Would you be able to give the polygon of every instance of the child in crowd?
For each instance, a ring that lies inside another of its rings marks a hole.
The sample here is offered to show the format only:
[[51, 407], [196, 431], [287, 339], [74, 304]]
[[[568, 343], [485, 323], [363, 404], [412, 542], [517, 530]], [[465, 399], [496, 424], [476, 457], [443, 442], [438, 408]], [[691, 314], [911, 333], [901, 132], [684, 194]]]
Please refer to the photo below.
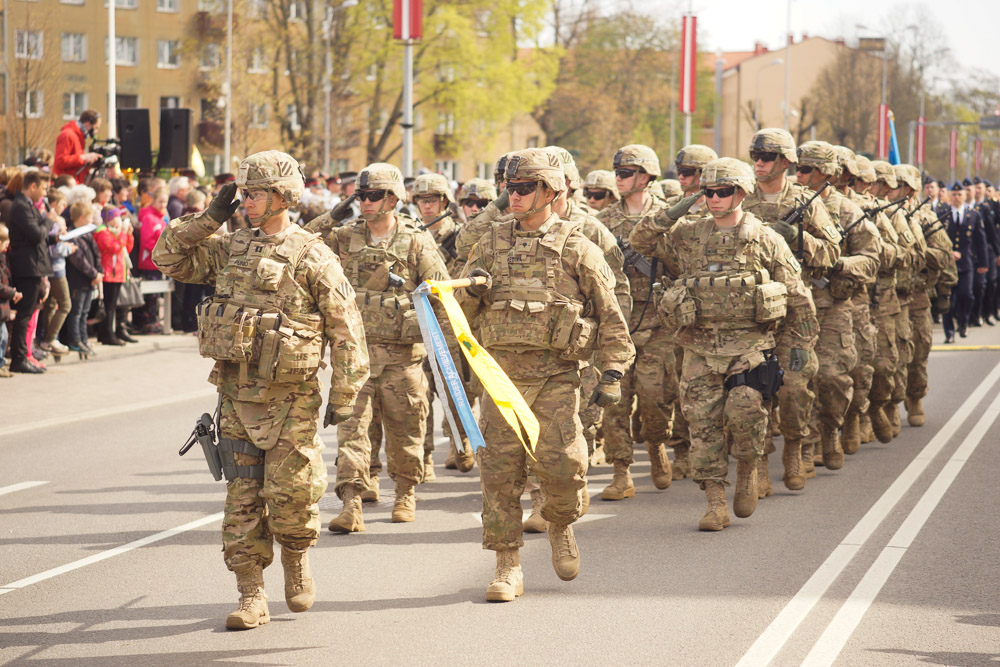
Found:
[[[150, 204], [139, 211], [140, 237], [140, 250], [138, 266], [142, 278], [154, 280], [162, 280], [163, 276], [151, 259], [151, 253], [168, 222], [167, 207], [169, 196], [167, 188], [161, 187], [154, 192]], [[142, 315], [143, 322], [142, 334], [159, 334], [163, 332], [162, 326], [159, 321], [160, 295], [150, 294], [145, 296], [145, 305]]]
[[[92, 301], [102, 284], [103, 276], [101, 272], [101, 256], [92, 232], [83, 235], [74, 240], [78, 251], [69, 255], [66, 273], [71, 295], [72, 306], [65, 327], [65, 339], [69, 349], [88, 355], [97, 355], [88, 343], [87, 318]], [[94, 216], [93, 207], [86, 202], [77, 202], [70, 207], [70, 218], [74, 228], [82, 227], [92, 223]]]
[[10, 244], [8, 228], [0, 222], [0, 378], [11, 377], [11, 373], [6, 364], [6, 355], [9, 339], [8, 323], [11, 319], [11, 304], [17, 304], [21, 297], [21, 293], [12, 286], [11, 272], [7, 263], [7, 250]]
[[[77, 250], [74, 242], [58, 242], [48, 246], [54, 274], [49, 278], [50, 286], [49, 298], [45, 301], [39, 321], [43, 330], [42, 341], [38, 344], [41, 349], [59, 356], [68, 352], [68, 348], [56, 339], [71, 309], [71, 299], [66, 274], [66, 258]], [[62, 215], [67, 206], [66, 196], [58, 190], [51, 190], [48, 195], [49, 209], [45, 216], [54, 222], [50, 235], [58, 237], [66, 233], [67, 228]]]
[[100, 343], [107, 345], [125, 345], [125, 341], [118, 336], [119, 328], [116, 324], [116, 310], [118, 297], [128, 270], [128, 254], [133, 246], [132, 226], [126, 215], [128, 211], [108, 205], [101, 212], [101, 224], [94, 233], [96, 243], [100, 251], [103, 276], [104, 304], [105, 318], [101, 325]]

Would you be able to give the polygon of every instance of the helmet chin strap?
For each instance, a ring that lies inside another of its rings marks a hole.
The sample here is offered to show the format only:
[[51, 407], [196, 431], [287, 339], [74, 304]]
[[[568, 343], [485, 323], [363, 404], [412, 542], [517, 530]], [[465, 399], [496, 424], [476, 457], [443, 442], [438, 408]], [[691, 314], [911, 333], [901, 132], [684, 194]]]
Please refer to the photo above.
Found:
[[532, 204], [532, 207], [526, 211], [522, 212], [514, 212], [513, 214], [516, 220], [522, 220], [536, 213], [547, 205], [547, 203], [543, 201], [539, 206], [539, 194], [540, 196], [539, 188], [536, 187], [535, 194]]
[[714, 219], [718, 220], [728, 216], [738, 208], [739, 204], [735, 203], [735, 190], [732, 196], [731, 194], [731, 204], [729, 208], [719, 212], [713, 211], [707, 206], [707, 198], [706, 201], [706, 207]]
[[[646, 185], [641, 187], [634, 187], [628, 190], [624, 191], [618, 191], [622, 199], [625, 199], [633, 193], [645, 190], [648, 186], [651, 181], [652, 183], [652, 178], [650, 178]], [[633, 178], [634, 179], [633, 184], [637, 183], [639, 175], [638, 171]]]
[[784, 169], [780, 170], [776, 168], [777, 162], [777, 158], [772, 164], [770, 172], [764, 176], [757, 176], [757, 180], [761, 182], [770, 182], [774, 180], [784, 173]]
[[367, 222], [375, 222], [392, 212], [392, 209], [386, 210], [385, 208], [388, 197], [388, 193], [382, 200], [380, 207], [376, 212], [369, 214], [362, 213], [361, 217]]
[[260, 216], [254, 217], [248, 215], [248, 219], [252, 227], [258, 228], [275, 215], [280, 212], [281, 208], [278, 211], [272, 210], [273, 200], [274, 200], [272, 190], [267, 190], [267, 205], [264, 212]]

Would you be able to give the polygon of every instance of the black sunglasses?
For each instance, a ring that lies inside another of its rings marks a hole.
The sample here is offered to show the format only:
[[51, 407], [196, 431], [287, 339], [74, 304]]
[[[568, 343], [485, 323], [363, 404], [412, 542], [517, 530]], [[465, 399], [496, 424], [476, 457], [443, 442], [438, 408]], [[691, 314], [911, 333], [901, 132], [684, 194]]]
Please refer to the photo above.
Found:
[[704, 194], [707, 199], [714, 197], [719, 198], [726, 198], [731, 196], [735, 193], [736, 187], [734, 186], [727, 186], [729, 187], [717, 188], [704, 188]]
[[372, 202], [381, 201], [386, 195], [388, 191], [384, 190], [360, 190], [356, 193], [359, 200]]
[[777, 159], [779, 154], [776, 152], [763, 152], [751, 151], [750, 156], [752, 161], [773, 162]]
[[604, 200], [609, 193], [605, 190], [585, 190], [585, 196], [587, 199], [591, 199], [599, 201]]
[[442, 197], [442, 195], [433, 194], [431, 195], [420, 195], [412, 197], [416, 203], [422, 202], [426, 202], [439, 201]]
[[479, 199], [469, 198], [461, 201], [460, 204], [467, 207], [485, 208], [488, 204], [490, 200], [484, 199]]
[[677, 172], [679, 176], [688, 177], [692, 177], [696, 175], [698, 171], [698, 168], [682, 167], [678, 168]]
[[526, 196], [535, 192], [539, 183], [535, 181], [529, 182], [515, 183], [508, 181], [506, 185], [506, 189], [521, 196]]
[[796, 166], [796, 172], [804, 174], [810, 174], [815, 168], [811, 166], [801, 165]]
[[623, 180], [633, 177], [637, 173], [636, 169], [617, 168], [614, 172], [616, 177]]

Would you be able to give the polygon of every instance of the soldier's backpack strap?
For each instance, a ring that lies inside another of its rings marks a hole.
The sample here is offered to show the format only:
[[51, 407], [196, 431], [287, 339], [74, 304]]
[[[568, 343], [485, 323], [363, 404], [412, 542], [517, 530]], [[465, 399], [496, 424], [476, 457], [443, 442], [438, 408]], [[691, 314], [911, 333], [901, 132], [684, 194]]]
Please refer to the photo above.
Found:
[[557, 276], [561, 267], [562, 257], [565, 246], [571, 234], [580, 228], [579, 223], [564, 219], [559, 219], [553, 226], [539, 241], [539, 244], [548, 250], [546, 254], [546, 284], [551, 293], [554, 294], [557, 286]]
[[505, 288], [510, 287], [510, 273], [509, 264], [507, 260], [507, 255], [514, 246], [513, 233], [513, 226], [516, 221], [512, 219], [500, 222], [492, 226], [492, 237], [494, 248], [494, 261], [499, 264], [499, 277], [499, 285]]

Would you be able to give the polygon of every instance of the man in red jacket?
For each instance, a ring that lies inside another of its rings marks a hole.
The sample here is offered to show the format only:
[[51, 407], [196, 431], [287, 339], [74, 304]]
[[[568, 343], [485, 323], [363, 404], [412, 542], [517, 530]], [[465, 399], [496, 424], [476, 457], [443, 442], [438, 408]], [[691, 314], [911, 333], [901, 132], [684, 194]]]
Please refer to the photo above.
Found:
[[65, 174], [72, 176], [77, 182], [83, 183], [90, 171], [89, 166], [100, 159], [100, 155], [92, 152], [84, 152], [85, 141], [87, 136], [95, 136], [101, 125], [101, 117], [98, 111], [90, 109], [83, 111], [78, 121], [70, 121], [63, 126], [57, 138], [53, 168], [54, 176]]

